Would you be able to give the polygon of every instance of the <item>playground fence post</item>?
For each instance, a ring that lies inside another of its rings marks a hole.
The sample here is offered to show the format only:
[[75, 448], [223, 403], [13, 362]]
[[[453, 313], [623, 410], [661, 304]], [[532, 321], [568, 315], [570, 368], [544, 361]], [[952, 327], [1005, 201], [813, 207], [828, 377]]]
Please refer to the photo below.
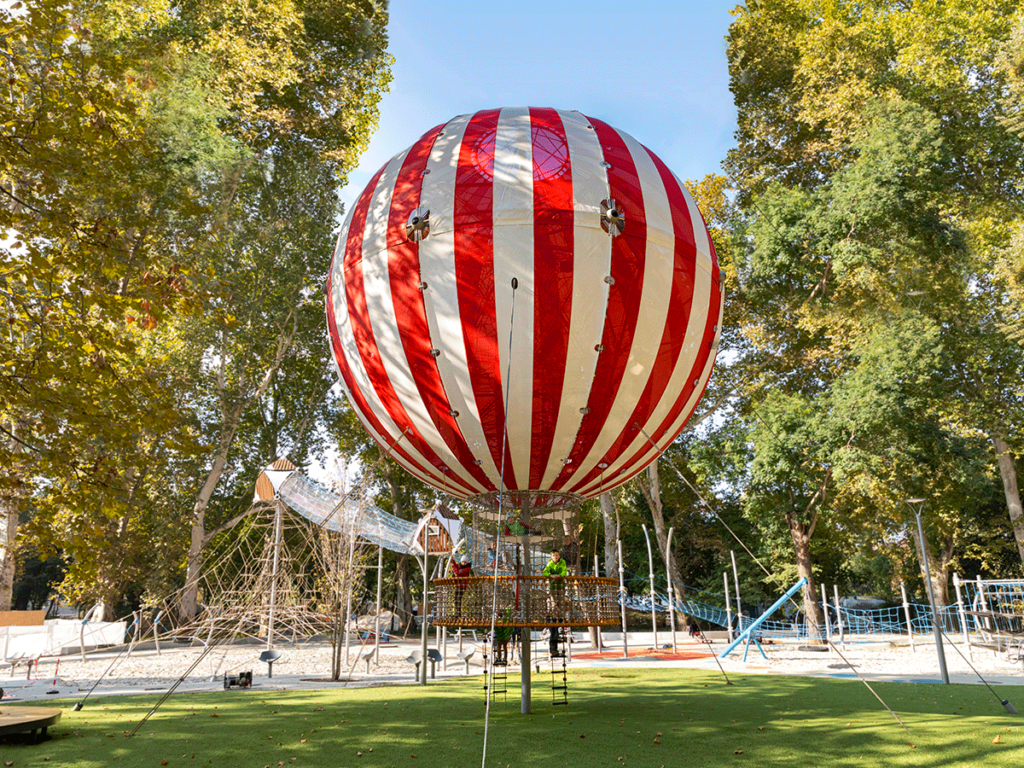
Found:
[[153, 626], [155, 647], [158, 656], [162, 655], [161, 654], [160, 639], [159, 635], [160, 621], [164, 611], [160, 609], [157, 613], [154, 619]]
[[905, 614], [905, 621], [908, 631], [910, 646], [912, 651], [916, 651], [914, 640], [914, 636], [909, 604], [904, 583], [900, 582], [903, 605]]
[[651, 614], [653, 638], [653, 646], [656, 651], [658, 648], [657, 627], [656, 620], [656, 596], [653, 565], [653, 558], [652, 549], [648, 532], [645, 524], [642, 524], [642, 529], [644, 533], [649, 557], [649, 576], [651, 607]]
[[833, 586], [834, 594], [834, 603], [840, 640], [845, 650], [846, 645], [843, 621], [841, 615], [840, 602], [838, 590], [838, 586], [834, 584]]
[[672, 581], [671, 552], [671, 542], [674, 531], [674, 527], [670, 527], [667, 538], [665, 558], [667, 583], [668, 587], [667, 592], [669, 604], [669, 611], [672, 641], [672, 649], [673, 653], [677, 652], [675, 609], [675, 598], [674, 585]]
[[378, 569], [375, 614], [375, 620], [374, 655], [375, 665], [379, 667], [379, 655], [380, 637], [381, 633], [380, 624], [382, 593], [382, 556], [383, 546], [379, 544], [378, 551], [377, 571]]
[[737, 630], [742, 632], [742, 609], [738, 576], [738, 572], [734, 550], [731, 550], [730, 553], [734, 578], [735, 593], [737, 608]]
[[[985, 612], [989, 612], [990, 608], [988, 600], [986, 588], [980, 574], [976, 574], [977, 590], [977, 596], [980, 597], [980, 602], [981, 610]], [[987, 632], [983, 631], [982, 634], [983, 639], [988, 641]], [[980, 622], [979, 626], [984, 627], [988, 626], [986, 622]]]
[[726, 612], [728, 637], [730, 643], [734, 640], [732, 623], [731, 600], [729, 591], [728, 578], [728, 573], [723, 571], [723, 576], [725, 595]]
[[827, 593], [825, 585], [823, 583], [820, 585], [822, 597], [823, 614], [825, 627], [826, 638], [830, 651], [832, 647], [832, 636], [829, 615], [829, 606], [827, 598]]
[[963, 639], [968, 654], [968, 658], [973, 661], [973, 655], [970, 642], [967, 620], [962, 595], [961, 581], [958, 573], [954, 573], [953, 580], [957, 601], [958, 611], [960, 619]]

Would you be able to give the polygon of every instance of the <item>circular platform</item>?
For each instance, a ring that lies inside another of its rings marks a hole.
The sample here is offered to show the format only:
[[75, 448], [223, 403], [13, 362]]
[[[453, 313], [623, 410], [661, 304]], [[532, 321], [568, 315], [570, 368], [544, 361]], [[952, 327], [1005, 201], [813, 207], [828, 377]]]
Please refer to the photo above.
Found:
[[434, 625], [470, 628], [490, 628], [492, 621], [492, 605], [496, 606], [494, 625], [537, 628], [552, 626], [586, 627], [591, 626], [616, 626], [620, 624], [620, 613], [617, 598], [617, 581], [610, 578], [569, 576], [554, 580], [542, 576], [530, 577], [498, 576], [496, 580], [490, 577], [444, 578], [434, 580], [435, 596], [432, 613]]
[[0, 709], [0, 736], [19, 733], [31, 732], [37, 742], [42, 740], [46, 735], [47, 728], [58, 723], [61, 717], [61, 710], [57, 709], [2, 705]]

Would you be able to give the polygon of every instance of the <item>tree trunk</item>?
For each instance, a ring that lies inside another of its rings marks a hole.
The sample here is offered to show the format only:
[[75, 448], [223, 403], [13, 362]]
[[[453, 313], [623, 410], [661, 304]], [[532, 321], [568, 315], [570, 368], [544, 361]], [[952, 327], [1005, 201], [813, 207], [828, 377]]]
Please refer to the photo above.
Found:
[[995, 450], [1010, 518], [1019, 552], [1022, 562], [1024, 562], [1024, 510], [1022, 504], [1014, 455], [1009, 446], [1000, 436], [993, 435], [991, 439]]
[[185, 584], [181, 600], [182, 619], [187, 622], [194, 620], [198, 606], [198, 589], [201, 572], [203, 549], [210, 540], [205, 528], [205, 513], [215, 489], [227, 465], [228, 456], [243, 417], [248, 408], [262, 398], [280, 367], [297, 331], [297, 315], [293, 310], [286, 319], [277, 337], [277, 345], [274, 357], [265, 370], [261, 379], [249, 396], [235, 403], [234, 407], [229, 406], [227, 388], [227, 371], [228, 357], [226, 337], [222, 334], [220, 364], [216, 382], [217, 394], [220, 405], [220, 441], [213, 465], [195, 502], [192, 517], [190, 543], [187, 560]]
[[[21, 486], [20, 477], [16, 475], [11, 478], [11, 491], [0, 496], [0, 610], [11, 610], [13, 606], [13, 586], [16, 569], [16, 540], [18, 532], [21, 494]], [[10, 424], [11, 436], [8, 440], [12, 452], [16, 452], [18, 448], [17, 433], [19, 427], [15, 424]]]
[[809, 641], [813, 643], [820, 642], [824, 623], [811, 566], [810, 541], [814, 526], [794, 521], [789, 521], [789, 527], [794, 547], [798, 575], [808, 580], [803, 589], [804, 597], [804, 609], [807, 617]]
[[610, 491], [599, 496], [604, 530], [604, 556], [605, 576], [612, 578], [617, 578], [617, 529], [615, 515], [614, 503]]
[[213, 465], [194, 505], [192, 518], [185, 584], [181, 600], [181, 617], [184, 622], [191, 622], [196, 618], [198, 606], [198, 591], [203, 559], [203, 550], [207, 542], [205, 526], [205, 513], [214, 490], [227, 464], [228, 443], [227, 447], [222, 443], [221, 448], [214, 460]]
[[0, 611], [12, 610], [13, 588], [16, 566], [16, 558], [15, 545], [18, 531], [19, 513], [19, 499], [16, 492], [0, 497]]
[[668, 557], [667, 546], [667, 530], [665, 524], [663, 510], [663, 502], [660, 492], [660, 478], [658, 466], [659, 461], [655, 461], [646, 468], [646, 481], [641, 474], [640, 486], [651, 510], [658, 548], [667, 569], [671, 560], [671, 576], [673, 585], [678, 589], [682, 586], [682, 580], [676, 559]]

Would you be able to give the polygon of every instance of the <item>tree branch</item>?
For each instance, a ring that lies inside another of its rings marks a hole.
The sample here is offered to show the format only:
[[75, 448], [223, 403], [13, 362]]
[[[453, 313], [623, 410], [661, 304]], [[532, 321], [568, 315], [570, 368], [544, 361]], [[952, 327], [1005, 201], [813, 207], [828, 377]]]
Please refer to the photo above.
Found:
[[205, 534], [202, 540], [202, 547], [205, 548], [214, 537], [231, 529], [248, 516], [257, 511], [264, 509], [269, 508], [270, 504], [266, 502], [259, 502], [252, 505], [246, 510], [223, 524]]

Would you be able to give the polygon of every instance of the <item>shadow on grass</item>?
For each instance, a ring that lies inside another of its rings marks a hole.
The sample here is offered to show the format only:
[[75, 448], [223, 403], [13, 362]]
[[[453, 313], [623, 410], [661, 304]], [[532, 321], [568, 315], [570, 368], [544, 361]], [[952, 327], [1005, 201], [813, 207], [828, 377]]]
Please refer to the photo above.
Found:
[[[861, 682], [759, 675], [734, 677], [729, 687], [718, 674], [690, 670], [612, 670], [597, 668], [570, 672], [569, 707], [553, 707], [543, 674], [534, 676], [533, 715], [520, 715], [519, 676], [509, 676], [507, 700], [492, 702], [487, 744], [487, 766], [710, 766], [746, 764], [760, 766], [809, 765], [1020, 766], [1024, 761], [1024, 720], [1007, 714], [985, 687], [878, 684], [874, 688], [910, 728], [909, 736]], [[427, 685], [314, 692], [237, 691], [179, 696], [168, 701], [131, 741], [123, 738], [156, 701], [151, 697], [101, 699], [74, 714], [68, 706], [51, 742], [35, 747], [15, 747], [19, 767], [37, 765], [83, 766], [193, 766], [381, 766], [424, 767], [480, 764], [484, 737], [484, 699], [480, 675]], [[1002, 695], [1024, 701], [1024, 688], [1000, 688]]]

